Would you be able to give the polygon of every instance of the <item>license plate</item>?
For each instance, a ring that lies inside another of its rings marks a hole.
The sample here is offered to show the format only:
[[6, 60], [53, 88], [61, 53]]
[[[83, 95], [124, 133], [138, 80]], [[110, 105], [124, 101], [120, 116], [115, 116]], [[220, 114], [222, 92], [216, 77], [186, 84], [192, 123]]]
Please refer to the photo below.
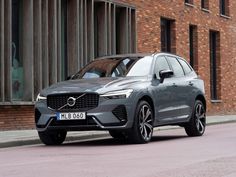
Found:
[[74, 113], [57, 113], [57, 120], [85, 120], [86, 118], [86, 113], [84, 112], [76, 112]]

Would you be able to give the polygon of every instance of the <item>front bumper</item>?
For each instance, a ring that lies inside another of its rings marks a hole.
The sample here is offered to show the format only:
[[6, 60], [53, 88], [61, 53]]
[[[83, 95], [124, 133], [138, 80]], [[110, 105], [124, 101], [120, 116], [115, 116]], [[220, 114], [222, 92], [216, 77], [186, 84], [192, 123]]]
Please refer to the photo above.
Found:
[[[36, 127], [38, 131], [44, 131], [48, 129], [61, 129], [69, 131], [86, 130], [101, 130], [122, 129], [126, 129], [131, 128], [133, 124], [133, 120], [135, 109], [132, 102], [130, 98], [126, 99], [108, 99], [100, 98], [99, 101], [98, 107], [91, 109], [86, 112], [86, 120], [57, 120], [56, 114], [57, 112], [47, 107], [46, 99], [36, 102], [35, 107], [35, 119]], [[80, 110], [75, 111], [80, 113]]]

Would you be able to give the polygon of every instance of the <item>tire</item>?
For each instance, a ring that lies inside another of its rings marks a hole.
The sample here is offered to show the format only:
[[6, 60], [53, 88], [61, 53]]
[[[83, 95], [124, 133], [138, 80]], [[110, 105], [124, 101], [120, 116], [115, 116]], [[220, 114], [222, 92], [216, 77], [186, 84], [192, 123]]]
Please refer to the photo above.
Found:
[[194, 107], [194, 109], [190, 120], [189, 123], [188, 122], [186, 126], [185, 124], [185, 130], [188, 136], [192, 137], [197, 136], [202, 136], [204, 134], [206, 125], [206, 113], [205, 108], [203, 104], [200, 100], [196, 100]]
[[153, 115], [153, 111], [151, 107], [148, 102], [142, 100], [142, 101], [139, 102], [136, 108], [135, 116], [134, 119], [134, 123], [132, 129], [128, 131], [128, 138], [131, 143], [140, 144], [142, 144], [150, 142], [152, 137], [153, 131], [153, 119], [154, 121]]
[[114, 139], [120, 139], [121, 140], [126, 139], [126, 135], [125, 132], [114, 130], [110, 130], [109, 133]]
[[42, 132], [38, 132], [39, 137], [42, 142], [46, 145], [59, 145], [63, 143], [66, 137], [67, 133], [66, 131], [47, 131], [49, 130]]

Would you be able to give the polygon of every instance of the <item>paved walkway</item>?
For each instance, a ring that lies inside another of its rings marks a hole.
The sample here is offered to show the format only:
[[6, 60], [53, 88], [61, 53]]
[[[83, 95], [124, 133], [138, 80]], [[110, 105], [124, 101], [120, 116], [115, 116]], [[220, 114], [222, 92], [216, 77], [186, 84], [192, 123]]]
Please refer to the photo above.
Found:
[[[17, 130], [15, 131], [0, 131], [0, 148], [16, 146], [24, 145], [28, 145], [39, 144], [41, 143], [38, 137], [37, 131], [35, 130]], [[71, 141], [87, 139], [102, 137], [106, 137], [109, 136], [107, 131], [80, 131], [78, 132], [70, 132], [68, 133], [66, 141]], [[207, 119], [207, 123], [208, 125], [224, 123], [236, 122], [236, 115], [226, 115], [222, 116], [208, 116]], [[174, 128], [178, 128], [176, 127], [171, 126], [167, 126], [165, 127], [161, 127], [156, 129], [156, 130], [160, 130]]]

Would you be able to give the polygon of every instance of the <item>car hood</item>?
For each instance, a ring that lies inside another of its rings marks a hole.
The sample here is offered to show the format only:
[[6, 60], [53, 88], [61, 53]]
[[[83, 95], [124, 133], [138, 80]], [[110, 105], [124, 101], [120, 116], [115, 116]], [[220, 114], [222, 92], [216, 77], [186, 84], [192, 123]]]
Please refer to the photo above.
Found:
[[62, 93], [81, 92], [96, 92], [100, 94], [105, 93], [109, 91], [118, 90], [129, 88], [132, 88], [133, 85], [141, 82], [147, 80], [147, 77], [127, 77], [123, 78], [100, 78], [86, 79], [70, 80], [62, 82], [60, 82], [49, 87], [41, 91], [41, 95], [46, 96], [50, 94]]

